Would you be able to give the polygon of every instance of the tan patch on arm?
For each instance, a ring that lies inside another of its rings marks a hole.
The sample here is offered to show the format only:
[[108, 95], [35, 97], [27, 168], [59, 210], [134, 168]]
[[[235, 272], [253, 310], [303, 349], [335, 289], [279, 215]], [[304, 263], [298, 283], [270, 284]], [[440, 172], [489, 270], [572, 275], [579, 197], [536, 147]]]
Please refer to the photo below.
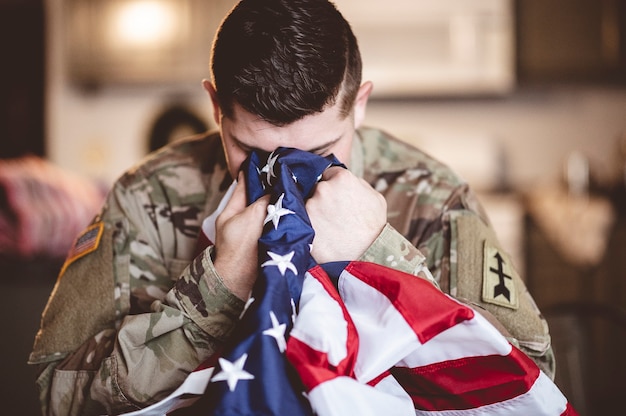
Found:
[[97, 243], [90, 241], [88, 250], [80, 254], [69, 257], [57, 281], [43, 314], [41, 328], [36, 336], [34, 348], [30, 358], [31, 362], [47, 361], [56, 355], [73, 351], [90, 338], [101, 331], [114, 326], [115, 314], [112, 238], [113, 228], [99, 225], [90, 227], [86, 230], [97, 231]]

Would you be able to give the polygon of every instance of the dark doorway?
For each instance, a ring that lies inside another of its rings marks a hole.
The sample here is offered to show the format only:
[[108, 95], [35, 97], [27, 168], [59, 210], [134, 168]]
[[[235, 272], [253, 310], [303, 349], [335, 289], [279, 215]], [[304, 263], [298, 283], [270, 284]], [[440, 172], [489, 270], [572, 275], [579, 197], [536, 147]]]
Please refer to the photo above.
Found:
[[44, 95], [45, 63], [44, 32], [45, 24], [43, 0], [0, 0], [0, 54], [2, 61], [0, 68], [0, 158], [10, 158], [28, 154], [45, 156], [44, 129]]

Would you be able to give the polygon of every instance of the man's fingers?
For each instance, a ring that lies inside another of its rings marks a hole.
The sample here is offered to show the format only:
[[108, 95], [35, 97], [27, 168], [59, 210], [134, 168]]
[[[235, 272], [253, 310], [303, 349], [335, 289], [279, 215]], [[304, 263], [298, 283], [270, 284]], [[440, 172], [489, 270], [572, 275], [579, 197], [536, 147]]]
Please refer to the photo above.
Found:
[[229, 218], [241, 211], [246, 207], [246, 194], [245, 179], [243, 173], [244, 172], [240, 172], [237, 184], [230, 199], [226, 205], [222, 214], [223, 217]]

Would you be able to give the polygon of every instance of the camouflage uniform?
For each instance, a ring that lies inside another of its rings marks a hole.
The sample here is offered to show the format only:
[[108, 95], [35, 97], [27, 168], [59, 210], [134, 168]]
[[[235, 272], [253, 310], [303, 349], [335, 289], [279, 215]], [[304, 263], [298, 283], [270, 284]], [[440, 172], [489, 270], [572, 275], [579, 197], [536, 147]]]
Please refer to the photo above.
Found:
[[[182, 140], [153, 154], [122, 177], [113, 187], [101, 212], [77, 240], [67, 259], [45, 310], [29, 362], [41, 366], [38, 384], [44, 414], [81, 415], [124, 412], [147, 406], [170, 394], [199, 363], [219, 349], [234, 327], [245, 303], [228, 291], [212, 265], [213, 248], [195, 252], [202, 220], [214, 211], [231, 182], [218, 133]], [[361, 129], [354, 143], [351, 169], [386, 196], [389, 223], [360, 260], [371, 261], [416, 274], [425, 262], [440, 288], [485, 313], [510, 339], [543, 366], [550, 376], [552, 359], [547, 327], [505, 254], [501, 250], [484, 214], [468, 187], [447, 168], [425, 154], [374, 129]]]

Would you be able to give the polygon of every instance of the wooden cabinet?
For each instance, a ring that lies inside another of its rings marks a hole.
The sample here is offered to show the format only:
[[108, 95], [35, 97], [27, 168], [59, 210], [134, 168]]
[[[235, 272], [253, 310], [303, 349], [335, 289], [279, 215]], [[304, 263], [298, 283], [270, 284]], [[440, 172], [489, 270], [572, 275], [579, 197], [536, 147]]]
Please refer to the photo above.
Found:
[[518, 0], [516, 7], [517, 45], [517, 65], [519, 84], [523, 84], [566, 82], [571, 83], [616, 83], [626, 85], [626, 2], [618, 0]]

